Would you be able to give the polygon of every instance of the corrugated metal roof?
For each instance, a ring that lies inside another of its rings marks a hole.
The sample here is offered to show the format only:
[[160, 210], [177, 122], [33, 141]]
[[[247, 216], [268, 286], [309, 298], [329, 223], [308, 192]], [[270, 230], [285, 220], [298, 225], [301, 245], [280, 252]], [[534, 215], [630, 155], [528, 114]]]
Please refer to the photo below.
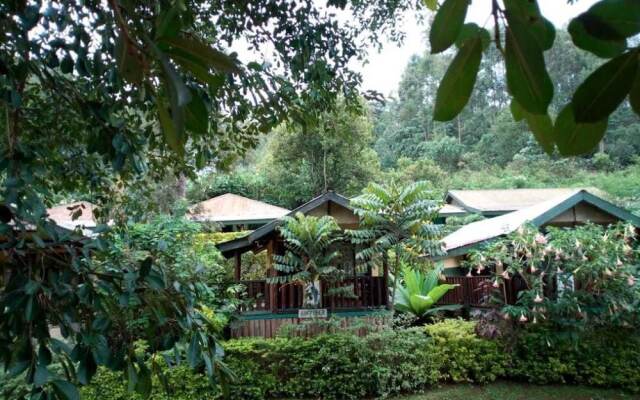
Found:
[[448, 204], [444, 204], [440, 209], [439, 211], [439, 215], [444, 217], [448, 216], [463, 215], [467, 213], [467, 211], [460, 207], [454, 205]]
[[267, 222], [275, 219], [280, 218], [290, 212], [289, 210], [259, 201], [230, 193], [227, 193], [196, 204], [189, 208], [189, 214], [191, 219], [197, 221], [207, 221], [225, 223], [229, 224], [234, 223], [252, 223]]
[[528, 207], [550, 200], [575, 193], [576, 190], [585, 190], [596, 195], [600, 195], [603, 193], [595, 188], [530, 188], [526, 189], [505, 189], [471, 190], [450, 190], [447, 194], [445, 202], [465, 209], [469, 212], [494, 213], [503, 213], [522, 209]]
[[561, 213], [581, 202], [585, 202], [610, 214], [621, 220], [625, 220], [640, 227], [640, 218], [619, 207], [600, 198], [584, 190], [574, 190], [562, 196], [558, 196], [538, 204], [495, 217], [471, 223], [446, 236], [443, 240], [447, 252], [451, 252], [457, 249], [466, 248], [487, 240], [511, 233], [529, 221], [537, 226], [543, 225]]

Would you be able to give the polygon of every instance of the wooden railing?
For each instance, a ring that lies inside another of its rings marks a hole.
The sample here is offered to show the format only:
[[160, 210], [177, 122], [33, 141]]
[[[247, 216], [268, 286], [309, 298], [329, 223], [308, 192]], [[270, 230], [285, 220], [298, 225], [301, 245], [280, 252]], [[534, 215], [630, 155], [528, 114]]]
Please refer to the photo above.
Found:
[[[384, 278], [382, 277], [360, 276], [355, 278], [348, 278], [338, 283], [330, 284], [321, 281], [321, 307], [331, 309], [354, 309], [384, 307], [387, 303], [388, 293]], [[304, 295], [302, 284], [269, 284], [262, 280], [240, 281], [240, 283], [246, 286], [246, 304], [241, 311], [270, 310], [273, 305], [273, 312], [282, 312], [296, 310], [302, 308]], [[331, 289], [346, 288], [352, 287], [353, 296], [339, 295], [330, 295]], [[272, 302], [271, 295], [275, 296]]]
[[[355, 278], [349, 278], [334, 284], [321, 283], [322, 301], [321, 307], [334, 310], [356, 309], [382, 307], [387, 305], [388, 291], [383, 277], [360, 276]], [[304, 295], [302, 286], [298, 284], [279, 284], [271, 285], [262, 280], [241, 281], [246, 287], [248, 305], [244, 307], [242, 311], [269, 310], [276, 312], [284, 312], [296, 310], [302, 308]], [[468, 277], [464, 276], [446, 277], [446, 283], [459, 285], [445, 294], [438, 303], [442, 305], [458, 304], [470, 307], [487, 307], [486, 300], [494, 290], [490, 277], [480, 276]], [[352, 287], [353, 296], [329, 296], [331, 289]], [[506, 290], [507, 302], [515, 301], [515, 293], [509, 284]], [[272, 310], [270, 296], [272, 292], [275, 297]]]
[[459, 304], [474, 307], [482, 307], [486, 306], [486, 298], [490, 295], [493, 290], [490, 277], [480, 276], [469, 277], [463, 276], [458, 277], [446, 277], [446, 283], [459, 285], [459, 286], [449, 291], [440, 299], [439, 304]]
[[[341, 309], [368, 308], [386, 306], [386, 300], [388, 296], [384, 278], [382, 277], [361, 276], [359, 277], [346, 279], [336, 284], [329, 285], [327, 284], [322, 284], [322, 299], [324, 308]], [[337, 288], [348, 288], [352, 287], [354, 296], [330, 296], [327, 292]]]

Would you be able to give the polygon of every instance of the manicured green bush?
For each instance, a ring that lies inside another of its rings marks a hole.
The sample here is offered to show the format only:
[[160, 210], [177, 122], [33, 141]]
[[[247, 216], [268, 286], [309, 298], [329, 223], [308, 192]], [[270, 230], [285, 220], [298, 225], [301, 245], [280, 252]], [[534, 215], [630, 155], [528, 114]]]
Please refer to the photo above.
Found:
[[[632, 391], [640, 391], [640, 337], [637, 333], [604, 331], [576, 336], [552, 334], [548, 331], [530, 329], [518, 332], [515, 341], [482, 339], [474, 333], [475, 322], [451, 319], [420, 328], [372, 333], [363, 338], [349, 333], [330, 333], [306, 339], [299, 337], [269, 339], [251, 338], [230, 341], [225, 344], [225, 362], [235, 375], [235, 380], [228, 387], [231, 399], [300, 398], [348, 399], [384, 397], [401, 393], [421, 392], [443, 382], [463, 382], [486, 383], [500, 378], [527, 381], [533, 383], [574, 383], [608, 387], [619, 387]], [[211, 385], [205, 376], [193, 372], [186, 366], [164, 369], [170, 392], [165, 394], [160, 383], [154, 385], [152, 400], [217, 400], [223, 398], [219, 387]], [[112, 400], [139, 399], [127, 391], [123, 375], [101, 369], [90, 386], [83, 389], [83, 400]]]
[[432, 337], [434, 341], [433, 346], [441, 363], [439, 367], [443, 379], [455, 382], [467, 382], [484, 383], [493, 381], [504, 375], [509, 358], [503, 349], [499, 342], [483, 339], [477, 336], [474, 331], [476, 322], [457, 319], [449, 319], [436, 324], [429, 325], [425, 327], [427, 334]]
[[578, 335], [561, 335], [542, 330], [528, 332], [519, 336], [512, 352], [512, 360], [507, 376], [511, 378], [540, 384], [553, 383], [575, 383], [606, 387], [618, 387], [635, 392], [640, 391], [640, 338], [639, 332], [609, 329], [596, 331]]

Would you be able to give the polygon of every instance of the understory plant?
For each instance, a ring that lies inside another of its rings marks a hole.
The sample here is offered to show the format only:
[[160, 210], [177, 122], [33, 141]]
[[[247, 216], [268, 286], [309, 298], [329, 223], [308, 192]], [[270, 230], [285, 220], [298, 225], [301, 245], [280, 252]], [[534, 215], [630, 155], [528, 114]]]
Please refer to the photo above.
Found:
[[[361, 195], [351, 200], [351, 204], [360, 221], [359, 229], [347, 231], [352, 241], [362, 248], [355, 257], [360, 261], [368, 263], [379, 261], [380, 256], [386, 264], [391, 255], [389, 266], [390, 277], [395, 277], [399, 275], [403, 262], [419, 260], [422, 256], [434, 256], [442, 254], [441, 233], [441, 226], [434, 223], [441, 204], [435, 199], [437, 195], [431, 189], [431, 183], [424, 181], [419, 181], [405, 186], [392, 182], [387, 185], [380, 185], [372, 183], [364, 189]], [[392, 285], [391, 303], [395, 303], [397, 285]]]
[[396, 280], [397, 289], [396, 287], [397, 297], [396, 295], [394, 306], [397, 311], [411, 313], [419, 318], [445, 311], [450, 311], [459, 309], [461, 305], [450, 305], [434, 306], [448, 291], [458, 286], [453, 284], [440, 283], [442, 274], [442, 268], [438, 267], [428, 272], [422, 272], [407, 265], [404, 265], [402, 271], [402, 280]]

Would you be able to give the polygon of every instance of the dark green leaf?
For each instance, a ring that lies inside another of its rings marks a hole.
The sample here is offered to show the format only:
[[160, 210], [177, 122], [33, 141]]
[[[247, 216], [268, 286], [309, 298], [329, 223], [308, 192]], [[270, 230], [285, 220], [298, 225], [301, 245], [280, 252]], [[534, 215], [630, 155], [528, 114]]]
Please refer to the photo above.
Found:
[[513, 96], [524, 109], [531, 113], [544, 115], [553, 97], [553, 85], [547, 72], [542, 50], [533, 37], [527, 27], [522, 24], [518, 18], [509, 19], [509, 25], [506, 32], [506, 52], [505, 57], [507, 81], [508, 87]]
[[447, 49], [454, 44], [460, 33], [465, 20], [469, 4], [469, 0], [445, 0], [436, 13], [433, 23], [431, 27], [429, 39], [430, 39], [431, 53], [434, 54], [439, 53]]
[[552, 23], [542, 16], [538, 7], [537, 0], [505, 0], [505, 7], [510, 21], [517, 19], [528, 29], [542, 50], [547, 50], [552, 47], [555, 39], [555, 28]]
[[627, 43], [625, 39], [611, 40], [607, 40], [599, 39], [589, 34], [585, 28], [582, 21], [578, 19], [573, 19], [569, 25], [568, 30], [572, 38], [573, 43], [578, 47], [582, 49], [590, 52], [602, 58], [612, 58], [622, 53], [627, 48]]
[[163, 37], [175, 37], [179, 31], [182, 26], [180, 16], [181, 8], [185, 6], [178, 2], [172, 6], [167, 9], [162, 11], [158, 17], [157, 26], [156, 37], [160, 38]]
[[637, 74], [638, 64], [638, 52], [632, 51], [623, 54], [607, 62], [601, 66], [582, 82], [574, 94], [572, 101], [573, 110], [576, 122], [597, 122], [605, 119], [622, 103], [629, 92]]
[[151, 393], [152, 387], [152, 379], [150, 370], [146, 366], [143, 361], [138, 363], [139, 368], [137, 378], [137, 382], [135, 386], [135, 391], [140, 394], [141, 394], [143, 398], [148, 398]]
[[434, 119], [438, 121], [448, 121], [456, 117], [462, 110], [469, 100], [475, 83], [482, 56], [482, 40], [478, 35], [475, 38], [467, 40], [458, 52], [456, 56], [449, 66], [439, 86], [437, 93], [434, 114]]
[[197, 335], [193, 334], [187, 352], [187, 359], [189, 364], [192, 368], [196, 368], [200, 362], [201, 357], [200, 356], [200, 346]]
[[235, 58], [213, 48], [194, 37], [187, 38], [183, 37], [177, 37], [173, 38], [164, 38], [159, 43], [168, 45], [166, 51], [171, 57], [177, 50], [179, 55], [188, 57], [194, 62], [211, 67], [218, 71], [230, 73], [238, 73], [241, 71]]
[[177, 132], [174, 126], [170, 116], [166, 108], [162, 102], [158, 100], [157, 104], [157, 108], [160, 124], [165, 140], [169, 146], [173, 151], [181, 157], [184, 153], [184, 143], [182, 139], [182, 135]]
[[559, 150], [561, 154], [566, 156], [573, 155], [581, 155], [591, 152], [598, 144], [602, 139], [607, 128], [607, 119], [594, 123], [576, 123], [571, 103], [563, 108], [556, 120], [554, 130], [554, 138]]
[[116, 38], [115, 53], [115, 58], [118, 70], [124, 79], [128, 82], [134, 84], [139, 84], [143, 78], [143, 70], [139, 58], [139, 54], [135, 48], [130, 43], [125, 34], [120, 33]]
[[474, 23], [468, 23], [463, 26], [461, 31], [455, 43], [458, 48], [462, 47], [466, 41], [473, 38], [480, 37], [482, 41], [482, 49], [484, 50], [490, 45], [491, 37], [489, 31], [485, 29], [480, 27]]
[[55, 380], [51, 382], [51, 383], [57, 395], [61, 398], [67, 400], [79, 400], [80, 396], [78, 391], [76, 387], [71, 383], [67, 381], [59, 380]]
[[511, 103], [510, 104], [510, 110], [515, 121], [520, 121], [524, 119], [525, 117], [525, 112], [516, 100], [512, 99]]
[[66, 54], [64, 58], [62, 60], [60, 64], [60, 68], [63, 73], [67, 74], [72, 72], [73, 70], [74, 62], [72, 58], [71, 58], [69, 54]]
[[35, 371], [33, 384], [37, 387], [43, 386], [43, 385], [49, 381], [50, 375], [46, 365], [41, 364], [37, 364]]
[[577, 17], [584, 24], [585, 28], [589, 34], [600, 39], [607, 40], [617, 40], [631, 37], [640, 32], [640, 2], [636, 0], [601, 0], [595, 4], [584, 13]]
[[127, 376], [128, 390], [129, 392], [133, 392], [137, 386], [138, 378], [138, 374], [136, 370], [135, 366], [129, 359], [127, 366]]
[[529, 128], [532, 132], [536, 140], [542, 147], [547, 154], [553, 153], [553, 126], [552, 121], [548, 114], [532, 114], [523, 109], [524, 113], [525, 119]]
[[200, 93], [192, 91], [191, 100], [186, 109], [186, 125], [187, 129], [193, 132], [204, 134], [208, 132], [208, 121], [209, 113]]

